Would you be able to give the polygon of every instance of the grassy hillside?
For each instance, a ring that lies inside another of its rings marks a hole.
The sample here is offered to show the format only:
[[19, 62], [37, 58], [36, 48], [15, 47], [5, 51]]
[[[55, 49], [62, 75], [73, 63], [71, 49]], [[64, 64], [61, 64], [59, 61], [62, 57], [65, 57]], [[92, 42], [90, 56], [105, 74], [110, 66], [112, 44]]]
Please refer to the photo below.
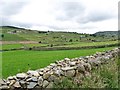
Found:
[[[40, 42], [45, 44], [48, 43], [46, 44], [55, 43], [55, 44], [58, 43], [56, 44], [71, 42], [82, 42], [80, 41], [89, 42], [95, 42], [102, 41], [117, 40], [118, 36], [117, 32], [111, 32], [109, 36], [108, 32], [102, 32], [102, 35], [101, 32], [100, 32], [93, 34], [86, 34], [71, 32], [60, 32], [44, 31], [30, 30], [16, 27], [4, 26], [2, 27], [0, 27], [0, 31], [1, 29], [4, 36], [3, 38], [2, 36], [2, 40], [5, 41], [21, 41], [25, 40], [34, 41]], [[106, 35], [103, 35], [104, 34]]]

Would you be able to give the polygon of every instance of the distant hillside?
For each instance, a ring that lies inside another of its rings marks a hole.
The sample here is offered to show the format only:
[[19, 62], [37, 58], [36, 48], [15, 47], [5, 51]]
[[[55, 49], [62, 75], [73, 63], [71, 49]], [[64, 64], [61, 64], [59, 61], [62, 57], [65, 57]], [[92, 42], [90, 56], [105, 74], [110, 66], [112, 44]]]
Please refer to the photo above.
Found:
[[108, 41], [112, 40], [113, 41], [118, 39], [118, 32], [116, 31], [112, 31], [98, 32], [94, 34], [76, 33], [78, 32], [70, 32], [54, 31], [46, 31], [40, 30], [42, 31], [34, 30], [33, 30], [22, 28], [17, 27], [13, 26], [0, 26], [0, 31], [2, 31], [1, 37], [2, 36], [5, 36], [3, 37], [2, 37], [2, 41], [35, 41], [46, 44], [47, 43], [56, 44], [56, 43], [58, 44], [70, 42], [95, 42], [104, 41]]
[[0, 28], [3, 28], [6, 29], [4, 28], [8, 29], [6, 28], [13, 29], [24, 29], [25, 31], [25, 28], [23, 28], [12, 26], [0, 26]]
[[117, 35], [118, 37], [118, 31], [104, 31], [100, 32], [96, 32], [95, 35], [100, 36], [116, 36]]

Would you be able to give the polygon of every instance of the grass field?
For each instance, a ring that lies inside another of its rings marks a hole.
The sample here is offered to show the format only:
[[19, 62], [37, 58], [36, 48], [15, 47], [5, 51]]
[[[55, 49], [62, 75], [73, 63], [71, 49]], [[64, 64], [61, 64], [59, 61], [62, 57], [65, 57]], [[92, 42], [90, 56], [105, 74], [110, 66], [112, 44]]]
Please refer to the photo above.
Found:
[[[102, 45], [115, 44], [119, 42], [117, 41], [107, 41], [103, 42], [72, 42], [60, 43], [62, 44], [58, 43], [53, 45], [53, 47], [77, 47], [90, 46], [97, 46]], [[9, 49], [16, 48], [14, 49], [19, 48], [20, 48], [24, 46], [27, 47], [31, 47], [36, 46], [36, 47], [40, 46], [38, 47], [44, 46], [45, 47], [50, 47], [50, 45], [51, 44], [43, 44], [39, 43], [37, 44], [21, 44], [17, 43], [19, 44], [3, 44], [2, 47], [3, 51], [5, 49]], [[48, 45], [49, 45], [49, 46], [48, 46]]]
[[14, 75], [19, 72], [25, 72], [29, 69], [35, 70], [36, 69], [42, 68], [57, 60], [60, 60], [66, 57], [71, 58], [83, 56], [90, 55], [100, 51], [103, 51], [112, 49], [115, 47], [108, 47], [110, 48], [106, 48], [92, 49], [76, 50], [69, 50], [53, 51], [15, 51], [3, 52], [2, 54], [3, 58], [2, 63], [3, 77], [5, 78], [11, 75]]

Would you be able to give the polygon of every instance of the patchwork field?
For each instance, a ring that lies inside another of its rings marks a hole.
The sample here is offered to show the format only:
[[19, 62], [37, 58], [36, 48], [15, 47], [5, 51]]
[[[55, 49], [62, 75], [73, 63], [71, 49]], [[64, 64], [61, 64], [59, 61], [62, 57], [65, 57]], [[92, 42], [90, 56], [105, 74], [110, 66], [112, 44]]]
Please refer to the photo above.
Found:
[[[92, 46], [97, 46], [104, 45], [117, 44], [118, 42], [118, 40], [114, 41], [110, 41], [100, 42], [75, 42], [69, 43], [71, 42], [67, 43], [57, 44], [53, 44], [53, 47], [79, 47]], [[18, 43], [14, 44], [2, 44], [2, 49], [1, 47], [2, 50], [11, 49], [15, 49], [25, 47], [29, 48], [32, 47], [50, 47], [50, 44], [38, 44], [40, 43], [32, 44], [23, 44]]]
[[115, 47], [108, 47], [110, 48], [106, 48], [92, 49], [76, 50], [69, 50], [53, 51], [22, 51], [24, 50], [20, 51], [15, 51], [3, 52], [2, 55], [2, 67], [3, 77], [5, 78], [11, 75], [14, 75], [19, 72], [25, 72], [30, 69], [34, 70], [37, 69], [42, 68], [57, 60], [60, 60], [66, 57], [71, 58], [83, 56], [94, 54], [94, 53], [104, 51], [113, 49]]

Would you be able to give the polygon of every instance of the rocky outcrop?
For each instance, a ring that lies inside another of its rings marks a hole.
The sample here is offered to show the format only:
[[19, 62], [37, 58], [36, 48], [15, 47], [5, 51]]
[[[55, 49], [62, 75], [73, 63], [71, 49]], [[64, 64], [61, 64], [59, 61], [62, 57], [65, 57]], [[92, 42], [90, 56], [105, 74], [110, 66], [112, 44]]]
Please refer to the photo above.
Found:
[[93, 67], [97, 67], [103, 64], [105, 64], [109, 62], [110, 60], [114, 60], [114, 59], [118, 54], [119, 50], [120, 52], [119, 48], [115, 48], [115, 49], [109, 51], [103, 52], [97, 52], [96, 54], [84, 57], [69, 59], [70, 58], [66, 58], [63, 60], [57, 61], [54, 63], [52, 63], [48, 66], [44, 68], [36, 70], [37, 71], [30, 70], [26, 73], [18, 73], [18, 74], [14, 76], [10, 76], [6, 79], [1, 79], [0, 82], [0, 88], [5, 89], [17, 89], [22, 88], [26, 89], [39, 88], [52, 88], [54, 83], [57, 83], [62, 82], [63, 78], [68, 77], [72, 78], [72, 81], [77, 84], [80, 84], [81, 80], [85, 77], [91, 77], [92, 69]]

